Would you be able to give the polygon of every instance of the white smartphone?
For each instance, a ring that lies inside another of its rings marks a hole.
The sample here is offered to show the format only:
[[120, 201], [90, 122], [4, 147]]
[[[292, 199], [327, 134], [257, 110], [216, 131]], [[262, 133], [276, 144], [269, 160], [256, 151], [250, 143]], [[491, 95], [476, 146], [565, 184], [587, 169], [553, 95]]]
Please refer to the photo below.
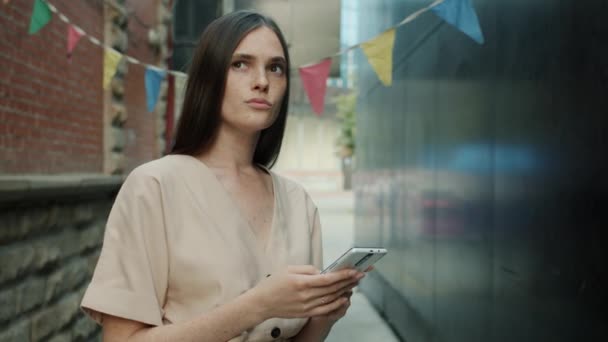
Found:
[[347, 251], [335, 261], [321, 272], [322, 274], [330, 272], [337, 271], [347, 268], [354, 268], [361, 272], [365, 271], [370, 266], [379, 260], [385, 255], [387, 254], [387, 250], [383, 248], [375, 248], [353, 247]]

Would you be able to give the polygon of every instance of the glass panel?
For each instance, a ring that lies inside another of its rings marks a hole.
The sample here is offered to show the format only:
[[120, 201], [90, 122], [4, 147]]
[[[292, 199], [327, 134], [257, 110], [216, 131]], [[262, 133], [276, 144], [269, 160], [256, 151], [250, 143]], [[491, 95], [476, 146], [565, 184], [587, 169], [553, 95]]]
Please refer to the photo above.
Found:
[[[487, 1], [473, 1], [487, 42], [481, 46], [430, 12], [397, 30], [393, 59], [393, 86], [384, 87], [359, 49], [355, 53], [359, 99], [355, 181], [356, 203], [356, 244], [388, 247], [390, 254], [377, 264], [377, 273], [383, 280], [378, 287], [385, 295], [370, 292], [369, 296], [406, 341], [547, 341], [600, 340], [605, 294], [607, 249], [599, 246], [607, 222], [604, 210], [608, 195], [606, 139], [608, 128], [606, 89], [608, 83], [607, 52], [601, 40], [608, 28], [604, 7], [597, 2], [565, 1]], [[356, 8], [357, 42], [368, 40], [430, 2], [387, 0], [376, 1], [350, 0], [347, 6]], [[392, 292], [406, 303], [406, 314], [394, 309]]]

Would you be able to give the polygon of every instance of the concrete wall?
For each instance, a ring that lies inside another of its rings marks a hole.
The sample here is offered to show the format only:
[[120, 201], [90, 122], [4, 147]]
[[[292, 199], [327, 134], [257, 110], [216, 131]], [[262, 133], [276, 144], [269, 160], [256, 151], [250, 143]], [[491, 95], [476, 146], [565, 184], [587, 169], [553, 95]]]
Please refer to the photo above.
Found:
[[[340, 50], [340, 15], [341, 5], [339, 0], [318, 0], [296, 1], [272, 0], [230, 0], [234, 2], [233, 10], [245, 9], [254, 9], [272, 17], [281, 29], [289, 46], [292, 65], [296, 67], [310, 63], [314, 63], [327, 56], [334, 54]], [[340, 76], [340, 58], [334, 58], [330, 75], [334, 77]]]
[[340, 160], [336, 154], [336, 147], [335, 143], [339, 133], [340, 125], [336, 116], [337, 109], [334, 98], [347, 90], [328, 86], [325, 98], [324, 112], [320, 115], [313, 113], [309, 100], [303, 88], [298, 72], [292, 72], [291, 76], [289, 113], [281, 151], [275, 169], [281, 171], [311, 171], [340, 172]]
[[115, 194], [123, 180], [119, 177], [81, 176], [45, 176], [33, 178], [0, 176], [0, 342], [19, 341], [87, 341], [99, 339], [100, 328], [80, 311], [79, 305], [87, 285], [91, 278], [100, 250], [106, 220]]
[[337, 137], [338, 129], [338, 124], [334, 118], [321, 118], [317, 117], [312, 114], [302, 115], [295, 114], [288, 117], [285, 134], [281, 151], [276, 166], [276, 170], [288, 171], [293, 170], [307, 171], [316, 170], [330, 170], [335, 171], [339, 170], [339, 160], [335, 153], [335, 141]]

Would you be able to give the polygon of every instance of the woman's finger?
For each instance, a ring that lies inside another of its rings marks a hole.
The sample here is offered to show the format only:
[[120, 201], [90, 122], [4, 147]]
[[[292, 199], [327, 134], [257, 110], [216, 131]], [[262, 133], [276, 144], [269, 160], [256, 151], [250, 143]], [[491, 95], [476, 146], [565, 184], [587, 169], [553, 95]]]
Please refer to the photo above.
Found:
[[342, 298], [350, 299], [350, 295], [352, 295], [352, 288], [356, 284], [352, 284], [344, 288], [342, 288], [337, 291], [333, 293], [327, 294], [313, 299], [313, 307], [322, 306]]
[[324, 287], [317, 287], [310, 289], [310, 298], [312, 299], [317, 298], [338, 292], [342, 290], [348, 290], [356, 286], [358, 281], [347, 278], [347, 279], [339, 282], [330, 286]]
[[357, 276], [361, 273], [354, 270], [340, 270], [340, 271], [323, 274], [316, 275], [307, 277], [306, 281], [306, 285], [310, 287], [326, 287], [334, 284], [344, 280], [353, 279], [357, 279]]
[[334, 311], [335, 311], [344, 305], [348, 302], [348, 298], [341, 297], [329, 303], [324, 305], [318, 306], [309, 311], [309, 315], [311, 316], [315, 316], [326, 315]]

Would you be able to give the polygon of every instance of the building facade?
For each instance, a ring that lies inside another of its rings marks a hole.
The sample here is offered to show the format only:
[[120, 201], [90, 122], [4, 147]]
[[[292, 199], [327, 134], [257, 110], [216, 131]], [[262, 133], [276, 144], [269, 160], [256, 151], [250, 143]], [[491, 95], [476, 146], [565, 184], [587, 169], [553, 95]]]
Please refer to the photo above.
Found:
[[[605, 19], [605, 6], [595, 1], [473, 1], [485, 38], [485, 44], [480, 45], [430, 12], [397, 30], [393, 59], [393, 86], [384, 88], [360, 51], [356, 55], [359, 96], [358, 111], [357, 166], [354, 183], [356, 194], [356, 244], [386, 247], [390, 252], [363, 283], [362, 289], [405, 341], [601, 341], [607, 283], [605, 238], [607, 185], [606, 172], [606, 64], [607, 52], [601, 40], [608, 29]], [[359, 42], [369, 39], [431, 2], [390, 0], [372, 1], [357, 1], [359, 20]]]
[[[49, 0], [43, 3], [53, 6], [48, 24], [34, 34], [27, 34], [36, 1], [12, 0], [0, 3], [0, 263], [0, 341], [101, 341], [101, 329], [81, 312], [79, 305], [99, 255], [107, 216], [125, 174], [138, 165], [161, 156], [166, 147], [166, 129], [170, 96], [165, 81], [155, 111], [147, 111], [143, 66], [122, 60], [107, 89], [103, 89], [104, 51], [99, 45], [104, 44], [129, 57], [163, 68], [167, 65], [169, 28], [171, 24], [170, 1], [153, 1]], [[67, 58], [68, 25], [65, 20], [86, 32]]]

